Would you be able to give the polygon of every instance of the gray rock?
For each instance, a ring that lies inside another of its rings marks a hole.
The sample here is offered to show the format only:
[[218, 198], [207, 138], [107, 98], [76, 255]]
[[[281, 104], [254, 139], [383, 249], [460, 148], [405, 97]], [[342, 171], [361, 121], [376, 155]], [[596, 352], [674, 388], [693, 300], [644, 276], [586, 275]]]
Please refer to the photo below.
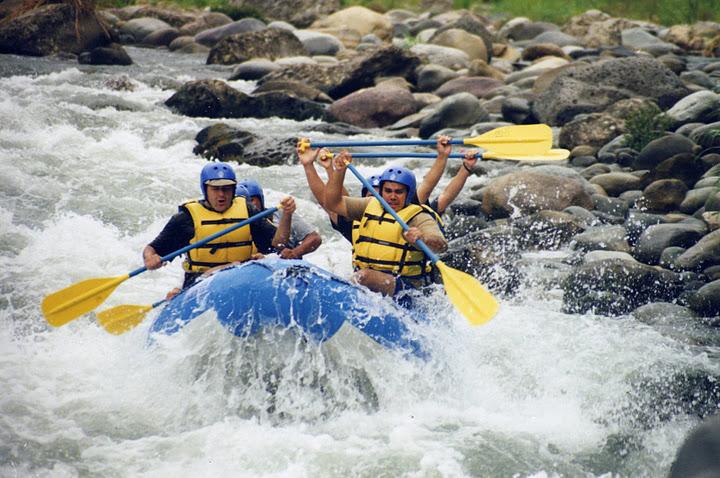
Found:
[[303, 45], [292, 32], [279, 29], [265, 29], [260, 31], [254, 31], [227, 36], [213, 45], [207, 59], [207, 64], [230, 64], [241, 63], [253, 58], [267, 58], [273, 60], [286, 57], [302, 56], [307, 53]]
[[621, 37], [622, 45], [630, 48], [648, 51], [657, 56], [668, 53], [682, 53], [682, 50], [677, 46], [673, 44], [665, 42], [641, 28], [637, 27], [624, 30], [621, 33]]
[[693, 310], [704, 317], [708, 317], [720, 315], [720, 280], [716, 280], [701, 287], [695, 294], [691, 296], [688, 305]]
[[383, 127], [394, 123], [402, 118], [417, 112], [417, 107], [411, 93], [407, 90], [391, 86], [376, 86], [376, 87], [359, 90], [334, 102], [329, 109], [329, 113], [339, 120], [347, 123], [366, 128]]
[[720, 230], [716, 230], [704, 236], [696, 243], [690, 247], [681, 255], [676, 259], [675, 264], [677, 268], [688, 270], [696, 270], [715, 265], [720, 265]]
[[279, 70], [281, 67], [271, 60], [264, 58], [259, 58], [246, 61], [239, 64], [234, 68], [228, 80], [257, 80], [270, 73]]
[[171, 25], [157, 18], [144, 17], [130, 20], [124, 23], [120, 28], [120, 34], [130, 35], [134, 40], [134, 42], [139, 43], [148, 35], [156, 31], [163, 30], [172, 29]]
[[630, 253], [630, 246], [627, 240], [625, 228], [619, 225], [611, 225], [609, 226], [598, 226], [589, 228], [584, 232], [575, 236], [572, 240], [573, 248], [585, 251], [594, 251], [598, 250]]
[[309, 30], [295, 30], [294, 33], [302, 43], [309, 55], [328, 55], [333, 56], [345, 48], [340, 40], [334, 36], [326, 33], [317, 32]]
[[639, 189], [642, 185], [642, 180], [633, 174], [622, 172], [608, 172], [608, 173], [596, 175], [589, 179], [589, 183], [599, 185], [606, 191], [609, 196], [617, 196], [626, 191]]
[[581, 44], [581, 41], [574, 37], [560, 31], [554, 31], [546, 31], [534, 37], [528, 45], [533, 45], [545, 43], [553, 44], [560, 47], [575, 46]]
[[720, 476], [720, 414], [706, 419], [688, 435], [679, 449], [671, 466], [669, 478], [711, 478]]
[[663, 108], [668, 108], [690, 92], [675, 74], [661, 63], [654, 59], [637, 57], [615, 59], [587, 65], [573, 65], [560, 72], [547, 89], [540, 94], [534, 105], [536, 116], [543, 122], [553, 125], [562, 125], [573, 119], [577, 114], [584, 113], [600, 112], [619, 100], [636, 96], [654, 99]]
[[620, 315], [628, 313], [640, 306], [652, 302], [671, 301], [682, 291], [682, 281], [680, 275], [663, 269], [625, 260], [610, 259], [583, 264], [573, 270], [562, 283], [563, 295], [563, 310], [568, 313], [583, 313], [592, 312], [610, 315]]
[[469, 93], [460, 93], [444, 98], [436, 107], [433, 112], [421, 121], [419, 134], [423, 138], [427, 138], [443, 128], [452, 127], [464, 127], [469, 126], [478, 122], [487, 121], [489, 118], [488, 114], [475, 96]]
[[200, 44], [210, 47], [212, 47], [221, 40], [232, 35], [264, 30], [267, 26], [261, 21], [254, 18], [244, 18], [232, 23], [223, 25], [203, 31], [195, 35], [195, 41]]
[[713, 186], [701, 187], [690, 190], [681, 204], [679, 208], [680, 212], [687, 214], [692, 214], [699, 209], [703, 207], [709, 196], [717, 190], [717, 188]]
[[649, 264], [658, 264], [662, 251], [671, 246], [684, 247], [689, 247], [695, 244], [705, 234], [706, 229], [695, 224], [673, 223], [666, 224], [658, 224], [647, 227], [638, 238], [634, 253], [634, 256], [642, 262]]
[[508, 217], [514, 214], [525, 214], [543, 210], [561, 211], [570, 206], [580, 206], [588, 209], [592, 207], [592, 200], [580, 177], [560, 177], [535, 170], [525, 170], [512, 173], [492, 180], [485, 189], [483, 197], [483, 212], [492, 218]]
[[429, 64], [418, 69], [417, 76], [417, 86], [419, 91], [424, 91], [426, 92], [433, 91], [448, 81], [458, 77], [458, 73], [451, 69], [441, 65]]
[[437, 89], [434, 93], [441, 97], [445, 97], [464, 92], [470, 93], [479, 98], [483, 98], [492, 91], [504, 85], [504, 83], [493, 78], [483, 77], [462, 77], [452, 79], [446, 82]]
[[632, 168], [636, 170], [647, 169], [651, 169], [655, 167], [665, 160], [677, 154], [684, 153], [692, 153], [694, 149], [695, 143], [690, 139], [684, 136], [676, 134], [667, 134], [648, 143], [640, 152], [632, 164]]
[[688, 189], [684, 182], [676, 179], [664, 179], [651, 182], [643, 191], [643, 196], [637, 200], [637, 207], [650, 212], [668, 212], [677, 210], [687, 194]]
[[676, 126], [694, 122], [707, 123], [720, 120], [720, 95], [711, 91], [703, 90], [691, 94], [680, 100], [670, 109], [666, 113]]

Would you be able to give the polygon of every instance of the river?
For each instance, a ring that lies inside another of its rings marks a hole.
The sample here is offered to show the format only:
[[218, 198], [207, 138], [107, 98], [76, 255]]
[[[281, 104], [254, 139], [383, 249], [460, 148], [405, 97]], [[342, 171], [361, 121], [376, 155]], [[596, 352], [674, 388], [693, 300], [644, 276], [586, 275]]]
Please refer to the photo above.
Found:
[[[427, 361], [411, 359], [390, 351], [363, 360], [340, 348], [331, 351], [275, 333], [245, 344], [208, 322], [148, 348], [147, 331], [153, 314], [128, 334], [110, 336], [88, 315], [56, 329], [45, 322], [39, 307], [44, 296], [86, 278], [120, 276], [141, 266], [141, 251], [181, 203], [199, 195], [198, 176], [205, 161], [192, 153], [197, 132], [216, 120], [178, 116], [162, 105], [177, 86], [191, 79], [228, 76], [230, 67], [206, 66], [204, 55], [183, 55], [131, 47], [132, 67], [85, 66], [70, 59], [0, 56], [0, 316], [0, 477], [166, 477], [185, 476], [250, 477], [664, 477], [682, 440], [699, 419], [681, 412], [647, 426], [632, 413], [643, 377], [662, 381], [667, 370], [705, 369], [718, 373], [717, 349], [691, 346], [632, 319], [562, 314], [562, 260], [571, 250], [526, 253], [519, 265], [526, 278], [514, 298], [501, 300], [501, 312], [485, 326], [473, 327], [448, 307], [420, 329], [432, 355]], [[237, 176], [255, 178], [265, 185], [268, 204], [288, 193], [297, 198], [299, 214], [319, 228], [324, 244], [306, 259], [347, 278], [350, 273], [350, 246], [330, 229], [326, 216], [312, 199], [301, 166], [238, 166]], [[103, 306], [153, 303], [180, 282], [181, 270], [177, 260], [166, 268], [137, 276], [119, 286]], [[228, 124], [267, 137], [311, 135], [316, 121], [229, 119]], [[122, 91], [109, 86], [126, 75], [133, 88]], [[369, 175], [385, 167], [383, 162], [358, 167]], [[238, 81], [231, 86], [251, 92], [253, 83]], [[268, 393], [268, 373], [275, 388]]]

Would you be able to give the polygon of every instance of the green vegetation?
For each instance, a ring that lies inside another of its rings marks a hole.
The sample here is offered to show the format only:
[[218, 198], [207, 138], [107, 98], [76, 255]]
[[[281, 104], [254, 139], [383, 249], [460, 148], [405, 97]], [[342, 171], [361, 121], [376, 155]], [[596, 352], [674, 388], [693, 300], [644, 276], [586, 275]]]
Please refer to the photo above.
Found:
[[664, 135], [670, 125], [671, 121], [660, 109], [657, 105], [651, 103], [634, 112], [629, 115], [625, 123], [626, 130], [625, 141], [625, 145], [637, 151], [641, 151], [649, 142]]
[[[720, 0], [544, 0], [531, 1], [525, 0], [452, 0], [453, 7], [471, 10], [482, 14], [495, 16], [500, 15], [510, 17], [523, 16], [539, 21], [546, 21], [561, 25], [571, 17], [592, 9], [597, 9], [614, 16], [649, 21], [665, 25], [688, 23], [707, 20], [720, 22]], [[422, 0], [341, 0], [342, 6], [361, 5], [381, 12], [397, 8], [403, 8], [419, 12], [423, 4]]]
[[[561, 25], [570, 18], [591, 9], [598, 9], [612, 16], [649, 21], [664, 25], [671, 25], [704, 21], [720, 21], [720, 0], [539, 0], [535, 1], [521, 0], [447, 0], [446, 4], [455, 9], [465, 9], [494, 18], [509, 18], [521, 16], [537, 21], [546, 21]], [[262, 18], [261, 14], [251, 7], [240, 7], [233, 5], [232, 0], [96, 0], [98, 7], [120, 7], [137, 4], [172, 5], [187, 9], [198, 8], [209, 8], [214, 11], [224, 12], [233, 18], [241, 18], [247, 16]], [[405, 9], [420, 12], [424, 6], [433, 3], [429, 0], [341, 0], [341, 7], [360, 5], [381, 12], [393, 9]]]

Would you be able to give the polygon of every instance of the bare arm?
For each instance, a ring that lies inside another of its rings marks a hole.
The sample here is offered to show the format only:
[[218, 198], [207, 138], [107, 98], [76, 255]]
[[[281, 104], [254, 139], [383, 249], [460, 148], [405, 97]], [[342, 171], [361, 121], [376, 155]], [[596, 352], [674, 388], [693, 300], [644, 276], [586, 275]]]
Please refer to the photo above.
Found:
[[449, 206], [456, 198], [464, 186], [467, 179], [471, 174], [471, 172], [477, 161], [477, 152], [467, 152], [463, 160], [463, 164], [438, 198], [437, 212], [442, 215]]
[[300, 162], [303, 166], [307, 181], [311, 191], [316, 200], [322, 205], [325, 194], [325, 184], [318, 174], [314, 166], [314, 162], [322, 152], [323, 155], [328, 150], [322, 149], [315, 150], [306, 147], [304, 141], [308, 141], [303, 138], [298, 143], [296, 150], [297, 155]]
[[284, 212], [281, 216], [278, 226], [272, 240], [272, 246], [277, 249], [282, 249], [284, 245], [288, 242], [290, 236], [292, 215], [296, 208], [296, 206], [293, 198], [288, 196], [281, 201], [280, 205]]
[[434, 252], [439, 253], [447, 250], [447, 242], [434, 219], [428, 214], [420, 214], [412, 221], [413, 225], [403, 234], [406, 240], [414, 245], [417, 240], [421, 240]]
[[321, 245], [322, 241], [321, 237], [318, 232], [314, 231], [304, 237], [300, 244], [296, 247], [292, 249], [283, 249], [280, 254], [280, 257], [288, 259], [299, 259], [308, 254], [316, 250]]
[[145, 267], [149, 270], [154, 270], [160, 268], [163, 264], [160, 256], [152, 246], [148, 245], [143, 249], [143, 259]]
[[346, 171], [346, 165], [353, 159], [348, 151], [343, 151], [333, 159], [334, 170], [330, 177], [326, 186], [325, 195], [325, 208], [342, 216], [347, 216], [347, 210], [342, 193], [344, 179]]
[[448, 157], [452, 150], [452, 146], [449, 142], [451, 137], [442, 135], [438, 137], [437, 146], [438, 155], [432, 167], [424, 177], [423, 180], [417, 189], [417, 194], [420, 204], [424, 204], [429, 198], [432, 192], [437, 185], [443, 173], [446, 166]]

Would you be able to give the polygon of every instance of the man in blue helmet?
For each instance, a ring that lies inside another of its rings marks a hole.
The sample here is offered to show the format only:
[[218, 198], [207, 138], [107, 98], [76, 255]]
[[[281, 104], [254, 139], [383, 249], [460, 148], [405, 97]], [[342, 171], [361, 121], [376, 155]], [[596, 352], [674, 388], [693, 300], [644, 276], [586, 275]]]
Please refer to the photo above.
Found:
[[[292, 219], [290, 235], [287, 241], [281, 246], [279, 246], [279, 256], [286, 259], [300, 259], [305, 255], [314, 251], [321, 245], [322, 241], [321, 237], [318, 232], [299, 216], [294, 215]], [[261, 211], [265, 209], [265, 204], [264, 191], [258, 182], [252, 179], [244, 179], [238, 183], [238, 187], [236, 191], [236, 195], [246, 197], [248, 201]], [[284, 212], [276, 211], [273, 215], [271, 220], [273, 224], [278, 225], [284, 216]]]
[[[144, 264], [150, 271], [162, 267], [161, 257], [201, 240], [261, 212], [258, 208], [246, 202], [244, 197], [235, 197], [237, 180], [232, 167], [226, 163], [212, 162], [203, 167], [200, 177], [200, 186], [204, 199], [187, 202], [179, 206], [178, 211], [169, 221], [157, 237], [143, 249]], [[183, 265], [185, 272], [183, 288], [192, 285], [202, 274], [221, 266], [236, 262], [243, 262], [253, 258], [253, 244], [260, 253], [270, 253], [280, 244], [287, 242], [290, 232], [290, 226], [295, 206], [294, 200], [290, 197], [285, 197], [280, 204], [286, 213], [277, 227], [266, 220], [258, 220], [218, 238], [203, 246], [189, 250]], [[168, 295], [174, 295], [177, 290]]]
[[409, 226], [408, 231], [403, 232], [402, 228], [374, 197], [366, 198], [342, 197], [342, 187], [347, 165], [351, 160], [350, 152], [344, 151], [334, 158], [333, 166], [335, 171], [327, 183], [325, 194], [325, 207], [339, 215], [360, 221], [358, 236], [354, 246], [355, 281], [385, 295], [394, 295], [404, 289], [421, 287], [430, 282], [432, 267], [424, 253], [413, 245], [420, 239], [434, 252], [443, 252], [447, 247], [447, 243], [435, 219], [417, 203], [416, 181], [412, 172], [402, 167], [391, 167], [385, 170], [380, 178], [380, 194], [389, 205]]

